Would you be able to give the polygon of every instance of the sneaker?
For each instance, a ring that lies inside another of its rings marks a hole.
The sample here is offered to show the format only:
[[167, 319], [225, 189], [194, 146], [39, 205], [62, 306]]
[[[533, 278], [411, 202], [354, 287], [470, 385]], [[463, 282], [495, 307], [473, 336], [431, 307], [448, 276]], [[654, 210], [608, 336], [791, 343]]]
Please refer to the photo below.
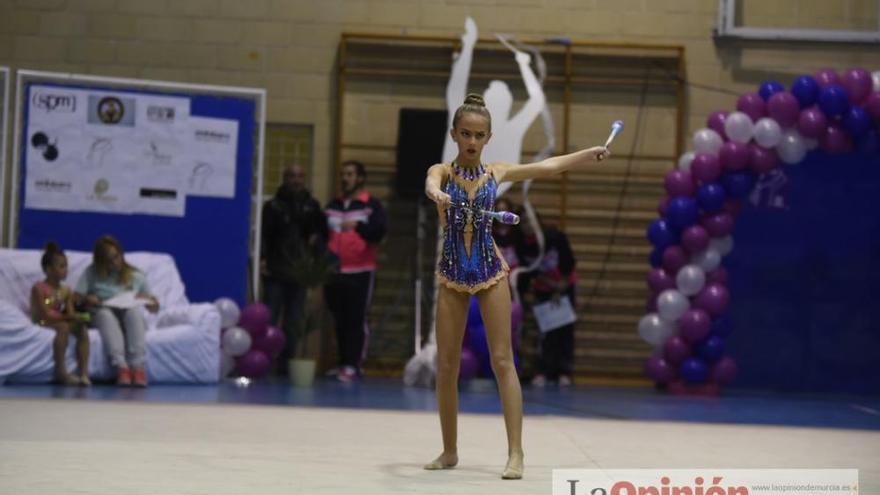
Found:
[[119, 367], [117, 373], [117, 379], [116, 381], [118, 386], [130, 386], [132, 383], [132, 375], [131, 370], [127, 367]]
[[132, 381], [134, 386], [143, 388], [147, 386], [147, 377], [144, 368], [133, 368], [133, 376]]
[[545, 387], [546, 385], [546, 378], [544, 375], [540, 374], [532, 378], [531, 383], [532, 387]]
[[558, 381], [558, 385], [561, 387], [568, 387], [572, 385], [572, 381], [570, 377], [567, 375], [560, 375]]
[[342, 367], [337, 375], [338, 380], [345, 383], [349, 383], [357, 380], [358, 376], [357, 371], [354, 367], [348, 366]]

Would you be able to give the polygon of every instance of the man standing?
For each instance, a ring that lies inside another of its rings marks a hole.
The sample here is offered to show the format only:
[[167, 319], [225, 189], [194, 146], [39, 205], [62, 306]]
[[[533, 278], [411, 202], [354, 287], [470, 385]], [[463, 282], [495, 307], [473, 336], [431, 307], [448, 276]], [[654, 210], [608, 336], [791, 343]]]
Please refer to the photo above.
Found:
[[334, 317], [340, 362], [337, 377], [340, 381], [349, 382], [358, 378], [361, 364], [366, 355], [369, 332], [366, 319], [369, 309], [376, 267], [377, 246], [386, 233], [386, 220], [382, 204], [364, 189], [367, 174], [363, 163], [356, 161], [348, 161], [342, 164], [341, 183], [341, 195], [329, 202], [326, 209], [327, 221], [329, 229], [329, 249], [339, 258], [340, 270], [325, 288], [325, 300]]
[[270, 308], [273, 324], [280, 325], [288, 340], [280, 359], [282, 374], [286, 369], [285, 363], [296, 353], [297, 324], [302, 317], [306, 289], [295, 281], [292, 271], [292, 264], [304, 254], [307, 249], [322, 253], [327, 237], [327, 227], [326, 218], [319, 204], [305, 187], [305, 173], [300, 165], [292, 164], [284, 168], [283, 180], [274, 197], [263, 205], [260, 266], [263, 283], [263, 300]]

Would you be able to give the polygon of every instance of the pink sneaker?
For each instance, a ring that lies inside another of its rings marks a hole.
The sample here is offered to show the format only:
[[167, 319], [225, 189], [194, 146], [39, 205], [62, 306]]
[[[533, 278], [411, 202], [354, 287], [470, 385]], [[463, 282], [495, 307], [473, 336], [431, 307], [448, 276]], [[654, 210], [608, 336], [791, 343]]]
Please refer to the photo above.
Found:
[[337, 375], [338, 380], [345, 383], [349, 383], [357, 380], [358, 376], [357, 372], [355, 368], [350, 366], [343, 366]]

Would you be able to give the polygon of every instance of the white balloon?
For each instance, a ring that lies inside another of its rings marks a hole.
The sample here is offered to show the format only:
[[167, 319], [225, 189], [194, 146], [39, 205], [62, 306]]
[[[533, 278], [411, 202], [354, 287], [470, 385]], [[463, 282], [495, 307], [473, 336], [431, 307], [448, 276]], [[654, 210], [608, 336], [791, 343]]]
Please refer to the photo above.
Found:
[[721, 256], [725, 256], [732, 252], [734, 243], [731, 235], [720, 238], [715, 238], [711, 239], [709, 244], [709, 248], [718, 252]]
[[689, 151], [681, 155], [678, 162], [678, 169], [684, 171], [689, 171], [691, 167], [691, 164], [696, 154], [692, 151]]
[[693, 296], [700, 292], [705, 284], [705, 273], [703, 269], [697, 265], [691, 264], [681, 268], [676, 276], [676, 284], [679, 291], [686, 296]]
[[807, 149], [803, 138], [795, 129], [787, 129], [783, 131], [782, 138], [776, 148], [778, 155], [783, 162], [789, 164], [795, 164], [801, 162], [806, 155]]
[[880, 91], [880, 70], [876, 71], [875, 70], [872, 74], [873, 86], [873, 90], [876, 91]]
[[225, 330], [222, 336], [222, 350], [228, 355], [236, 357], [244, 354], [251, 348], [251, 338], [249, 333], [245, 330], [239, 327], [232, 327]]
[[779, 143], [782, 137], [782, 130], [778, 123], [774, 119], [765, 117], [760, 119], [755, 123], [754, 130], [754, 140], [761, 146], [768, 149], [776, 147]]
[[235, 358], [225, 353], [221, 353], [220, 358], [220, 379], [224, 378], [232, 372], [235, 367]]
[[672, 323], [663, 319], [656, 313], [651, 313], [644, 316], [640, 321], [638, 325], [638, 333], [645, 341], [655, 347], [661, 346], [670, 337], [676, 332], [676, 326]]
[[238, 322], [240, 315], [240, 310], [237, 304], [231, 298], [222, 297], [217, 299], [214, 303], [215, 306], [219, 312], [221, 317], [221, 328], [230, 328]]
[[723, 143], [721, 136], [713, 130], [708, 128], [702, 128], [695, 132], [692, 140], [695, 153], [717, 154]]
[[753, 136], [754, 130], [754, 124], [750, 117], [745, 113], [737, 111], [732, 113], [727, 116], [724, 122], [725, 133], [730, 140], [742, 143], [748, 143]]
[[657, 300], [658, 314], [664, 319], [671, 322], [675, 322], [689, 309], [690, 305], [688, 298], [676, 289], [669, 289], [664, 291], [659, 295]]
[[691, 262], [701, 268], [706, 272], [710, 272], [719, 266], [721, 262], [721, 254], [716, 250], [710, 247], [705, 250], [696, 254], [691, 258]]

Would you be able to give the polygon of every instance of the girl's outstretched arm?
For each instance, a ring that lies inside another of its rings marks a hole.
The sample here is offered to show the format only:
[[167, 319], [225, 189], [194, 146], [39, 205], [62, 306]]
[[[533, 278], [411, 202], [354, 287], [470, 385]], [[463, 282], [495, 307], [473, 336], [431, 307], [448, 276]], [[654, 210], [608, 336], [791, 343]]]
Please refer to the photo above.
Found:
[[496, 178], [499, 182], [517, 182], [532, 179], [549, 177], [560, 174], [590, 161], [600, 161], [610, 156], [610, 152], [606, 147], [597, 146], [568, 154], [548, 158], [539, 162], [521, 165], [505, 164], [495, 164]]

